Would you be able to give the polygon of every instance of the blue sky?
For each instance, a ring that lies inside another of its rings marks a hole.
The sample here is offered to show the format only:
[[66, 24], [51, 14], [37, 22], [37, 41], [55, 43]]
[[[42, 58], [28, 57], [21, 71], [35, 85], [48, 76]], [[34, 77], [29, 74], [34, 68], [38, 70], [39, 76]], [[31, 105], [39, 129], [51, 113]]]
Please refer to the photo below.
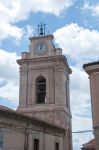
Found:
[[[92, 129], [91, 110], [89, 84], [88, 76], [87, 75], [82, 68], [83, 64], [94, 61], [99, 60], [98, 53], [99, 55], [99, 4], [98, 0], [23, 0], [0, 0], [0, 104], [7, 106], [14, 109], [18, 106], [19, 92], [19, 69], [16, 60], [20, 58], [21, 53], [24, 51], [28, 51], [29, 37], [35, 35], [36, 33], [37, 26], [41, 21], [45, 23], [47, 28], [47, 33], [53, 34], [55, 38], [54, 42], [63, 49], [63, 54], [67, 57], [69, 64], [73, 71], [71, 76], [70, 85], [70, 90], [71, 104], [73, 131], [85, 130]], [[89, 140], [93, 137], [93, 133], [83, 133], [81, 134], [73, 134], [73, 140], [74, 150], [79, 150], [83, 144]]]

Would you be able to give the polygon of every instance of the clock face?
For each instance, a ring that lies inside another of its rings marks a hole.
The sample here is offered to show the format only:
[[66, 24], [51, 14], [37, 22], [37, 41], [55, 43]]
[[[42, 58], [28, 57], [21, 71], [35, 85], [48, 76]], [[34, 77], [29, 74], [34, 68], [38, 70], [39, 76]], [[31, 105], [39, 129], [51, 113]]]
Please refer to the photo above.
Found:
[[39, 55], [45, 54], [48, 50], [47, 44], [44, 42], [38, 42], [36, 45], [35, 49], [35, 53]]

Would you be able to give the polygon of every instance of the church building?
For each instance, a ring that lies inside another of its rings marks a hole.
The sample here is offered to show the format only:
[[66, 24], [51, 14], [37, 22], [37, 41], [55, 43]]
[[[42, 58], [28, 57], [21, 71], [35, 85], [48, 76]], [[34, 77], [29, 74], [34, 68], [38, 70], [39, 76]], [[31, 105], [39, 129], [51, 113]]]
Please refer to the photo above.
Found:
[[38, 27], [38, 35], [36, 36], [30, 37], [30, 44], [28, 52], [23, 52], [20, 60], [16, 60], [20, 67], [20, 76], [19, 99], [19, 105], [16, 111], [7, 108], [1, 107], [0, 110], [0, 150], [72, 150], [72, 137], [71, 120], [70, 101], [69, 86], [70, 80], [69, 76], [72, 72], [68, 64], [67, 59], [62, 53], [62, 48], [56, 48], [53, 41], [54, 39], [53, 35], [46, 35], [45, 24], [39, 24]]

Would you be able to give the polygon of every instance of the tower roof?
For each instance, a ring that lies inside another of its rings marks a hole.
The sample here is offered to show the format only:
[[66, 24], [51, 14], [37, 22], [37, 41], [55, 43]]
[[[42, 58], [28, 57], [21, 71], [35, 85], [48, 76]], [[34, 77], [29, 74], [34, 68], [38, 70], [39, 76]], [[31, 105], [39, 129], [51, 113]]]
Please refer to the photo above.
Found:
[[84, 146], [81, 148], [95, 148], [96, 142], [96, 141], [97, 140], [93, 139], [88, 142], [82, 145]]

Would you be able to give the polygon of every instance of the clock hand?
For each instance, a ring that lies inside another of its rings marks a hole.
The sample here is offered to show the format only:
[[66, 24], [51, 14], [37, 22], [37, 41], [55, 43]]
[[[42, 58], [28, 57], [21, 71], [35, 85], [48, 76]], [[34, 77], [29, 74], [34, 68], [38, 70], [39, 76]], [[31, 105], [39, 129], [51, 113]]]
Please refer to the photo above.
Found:
[[42, 50], [42, 45], [40, 45], [40, 50]]

